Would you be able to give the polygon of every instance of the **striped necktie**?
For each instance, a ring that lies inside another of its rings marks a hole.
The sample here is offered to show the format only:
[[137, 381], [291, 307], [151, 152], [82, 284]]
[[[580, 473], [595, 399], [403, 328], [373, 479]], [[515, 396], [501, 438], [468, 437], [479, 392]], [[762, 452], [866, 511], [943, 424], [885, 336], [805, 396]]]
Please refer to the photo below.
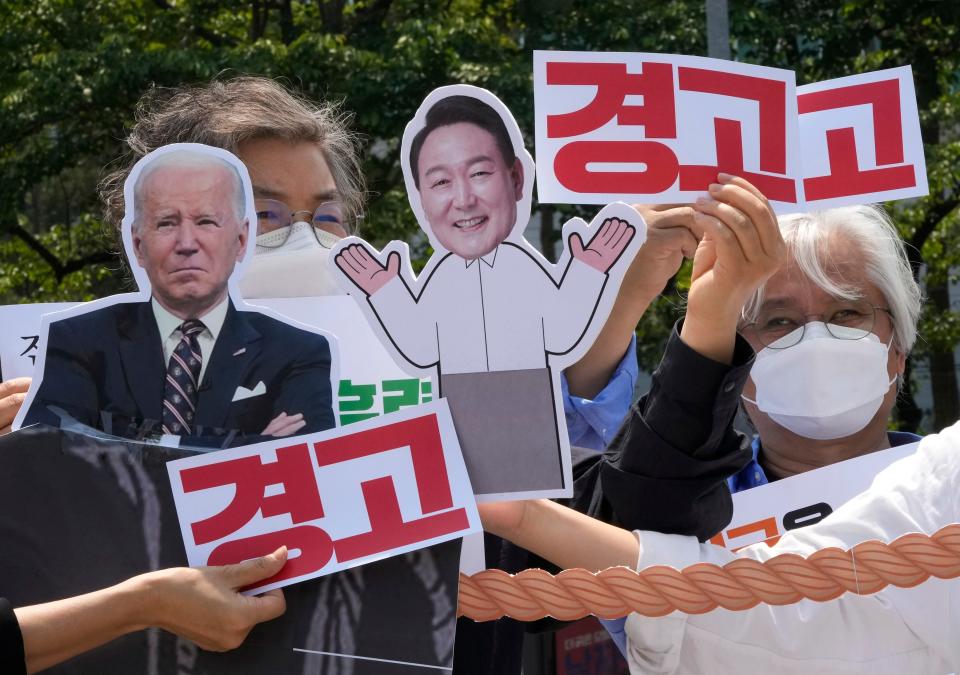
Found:
[[184, 322], [180, 327], [182, 337], [172, 354], [167, 367], [162, 415], [163, 432], [167, 434], [190, 435], [195, 413], [202, 359], [197, 336], [207, 328], [200, 320], [191, 319]]

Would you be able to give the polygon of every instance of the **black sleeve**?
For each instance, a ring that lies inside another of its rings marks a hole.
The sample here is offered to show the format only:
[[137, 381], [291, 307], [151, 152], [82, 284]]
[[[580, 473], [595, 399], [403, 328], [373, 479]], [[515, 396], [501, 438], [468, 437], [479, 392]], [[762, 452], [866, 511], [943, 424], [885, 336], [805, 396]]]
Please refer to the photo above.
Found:
[[574, 495], [567, 505], [594, 517], [628, 529], [644, 529], [695, 536], [703, 542], [724, 528], [732, 516], [732, 500], [725, 480], [748, 463], [751, 453], [748, 438], [732, 428], [740, 396], [755, 355], [747, 342], [738, 335], [732, 365], [720, 364], [697, 353], [679, 339], [680, 322], [674, 326], [661, 362], [653, 377], [650, 391], [635, 404], [610, 448], [602, 454], [574, 448]]
[[10, 603], [4, 598], [0, 598], [0, 673], [11, 675], [26, 675], [26, 669], [24, 647], [21, 633], [16, 616]]

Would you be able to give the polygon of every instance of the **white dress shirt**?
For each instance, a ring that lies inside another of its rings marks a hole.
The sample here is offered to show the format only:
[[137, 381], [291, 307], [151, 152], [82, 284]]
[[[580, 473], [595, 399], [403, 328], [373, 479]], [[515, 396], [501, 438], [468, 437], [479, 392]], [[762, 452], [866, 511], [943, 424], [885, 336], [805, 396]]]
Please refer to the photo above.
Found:
[[[719, 609], [703, 615], [689, 616], [677, 612], [659, 620], [631, 614], [626, 624], [631, 673], [769, 673], [780, 675], [807, 673], [857, 673], [910, 675], [960, 672], [960, 580], [929, 579], [913, 589], [888, 588], [869, 597], [847, 594], [825, 604], [807, 600], [781, 607], [762, 605], [740, 613]], [[735, 553], [687, 537], [647, 532], [638, 533], [641, 545], [639, 568], [662, 563], [678, 568], [702, 561], [724, 564], [741, 554], [761, 561], [786, 552], [807, 556], [817, 550], [832, 546], [847, 549], [865, 540], [891, 541], [912, 531], [932, 534], [944, 526], [960, 521], [960, 422], [938, 434], [925, 437], [914, 455], [896, 462], [877, 475], [871, 487], [816, 525], [786, 533], [773, 548], [760, 543]]]
[[482, 258], [469, 261], [449, 253], [436, 267], [425, 282], [420, 297], [415, 299], [401, 278], [391, 280], [370, 297], [370, 302], [387, 333], [408, 360], [419, 367], [429, 367], [439, 362], [442, 374], [451, 374], [547, 368], [547, 353], [563, 353], [573, 348], [585, 332], [608, 276], [573, 258], [558, 286], [538, 262], [516, 244], [504, 243]]
[[[202, 383], [204, 374], [218, 336], [222, 328], [229, 305], [229, 298], [225, 299], [200, 318], [206, 328], [197, 336], [202, 358], [198, 383]], [[185, 321], [177, 317], [160, 305], [156, 298], [152, 298], [151, 303], [163, 345], [164, 363], [168, 363], [176, 347], [182, 338], [180, 327]]]

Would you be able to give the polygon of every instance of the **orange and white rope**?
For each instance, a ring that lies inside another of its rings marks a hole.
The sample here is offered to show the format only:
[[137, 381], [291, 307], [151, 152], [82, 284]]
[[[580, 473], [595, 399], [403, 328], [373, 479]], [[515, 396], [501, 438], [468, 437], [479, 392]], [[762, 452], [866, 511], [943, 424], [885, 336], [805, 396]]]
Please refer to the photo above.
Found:
[[807, 557], [786, 553], [762, 562], [742, 557], [722, 566], [708, 563], [694, 564], [680, 571], [666, 566], [654, 566], [638, 572], [620, 566], [595, 573], [582, 569], [568, 569], [554, 575], [539, 569], [527, 569], [513, 576], [499, 570], [488, 570], [469, 576], [461, 574], [458, 614], [480, 622], [507, 616], [527, 622], [549, 616], [566, 621], [592, 615], [607, 619], [622, 617], [634, 612], [655, 618], [677, 610], [690, 614], [706, 613], [718, 607], [736, 611], [749, 609], [760, 603], [785, 606], [805, 598], [817, 601], [830, 601], [847, 592], [865, 595], [876, 593], [889, 585], [906, 588], [918, 585], [929, 578], [952, 579], [960, 576], [960, 524], [951, 524], [932, 535], [908, 534], [888, 544], [876, 541], [863, 542], [848, 550], [829, 548], [817, 551]]

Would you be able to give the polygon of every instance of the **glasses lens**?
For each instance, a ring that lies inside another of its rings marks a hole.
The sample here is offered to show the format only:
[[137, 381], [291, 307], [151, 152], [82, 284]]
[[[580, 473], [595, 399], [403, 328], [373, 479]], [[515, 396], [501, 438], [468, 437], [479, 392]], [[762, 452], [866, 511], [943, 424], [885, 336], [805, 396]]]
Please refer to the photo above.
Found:
[[[282, 202], [275, 200], [255, 200], [255, 206], [257, 211], [258, 225], [258, 236], [279, 230], [290, 225], [290, 208]], [[270, 238], [266, 243], [258, 242], [259, 245], [264, 245], [273, 247], [280, 246], [285, 242], [287, 236]], [[290, 231], [285, 231], [286, 235]]]
[[751, 333], [763, 346], [782, 349], [793, 346], [801, 340], [805, 323], [805, 317], [800, 313], [789, 309], [777, 308], [763, 310], [758, 316], [756, 322], [746, 327], [743, 332]]
[[834, 337], [840, 339], [861, 339], [870, 333], [874, 327], [876, 311], [872, 305], [865, 301], [852, 301], [834, 309], [826, 321], [827, 328]]
[[338, 200], [334, 200], [320, 204], [315, 211], [313, 217], [313, 224], [315, 228], [326, 231], [341, 237], [347, 236], [344, 221], [344, 208], [342, 202]]

